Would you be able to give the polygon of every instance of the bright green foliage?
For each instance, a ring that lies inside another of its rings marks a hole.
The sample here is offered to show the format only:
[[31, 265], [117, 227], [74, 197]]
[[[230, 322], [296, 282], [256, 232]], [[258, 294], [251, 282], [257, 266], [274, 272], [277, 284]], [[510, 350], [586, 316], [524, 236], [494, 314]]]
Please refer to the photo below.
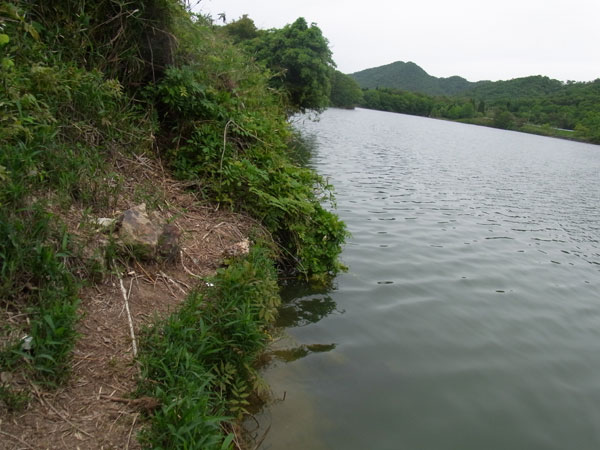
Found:
[[456, 98], [452, 98], [448, 99], [438, 99], [430, 113], [431, 116], [444, 118], [452, 120], [467, 119], [475, 117], [476, 113], [474, 102], [470, 99]]
[[[341, 267], [337, 261], [346, 233], [344, 225], [331, 213], [321, 206], [321, 201], [331, 197], [330, 188], [314, 171], [294, 165], [288, 156], [291, 130], [285, 118], [290, 104], [271, 90], [273, 79], [259, 66], [251, 62], [246, 54], [213, 34], [212, 29], [200, 22], [181, 27], [189, 44], [180, 50], [184, 64], [167, 69], [163, 78], [146, 90], [159, 115], [163, 144], [167, 149], [172, 166], [181, 177], [199, 180], [204, 195], [231, 207], [244, 210], [261, 221], [272, 234], [283, 250], [280, 257], [283, 266], [308, 276], [336, 273]], [[313, 84], [303, 85], [304, 78], [296, 77], [294, 92], [303, 91], [303, 98], [320, 98], [319, 102], [327, 101], [330, 53], [325, 40], [316, 26], [308, 27], [302, 18], [281, 30], [271, 30], [252, 41], [252, 45], [264, 45], [277, 37], [287, 46], [281, 57], [291, 63], [297, 58], [303, 61], [311, 54], [311, 63], [290, 70], [289, 75], [297, 69]], [[294, 96], [291, 91], [283, 97]], [[239, 22], [251, 20], [243, 17]], [[299, 108], [313, 107], [305, 104]], [[285, 84], [284, 91], [291, 87]]]
[[514, 120], [513, 115], [508, 111], [499, 109], [495, 111], [493, 122], [493, 126], [498, 128], [509, 129], [513, 126]]
[[26, 1], [18, 2], [28, 13], [34, 29], [39, 31], [45, 45], [53, 50], [53, 58], [73, 62], [90, 70], [97, 70], [103, 73], [107, 78], [118, 78], [123, 86], [134, 89], [142, 84], [158, 78], [169, 64], [173, 64], [177, 45], [173, 30], [176, 26], [178, 18], [184, 15], [183, 8], [176, 0], [148, 0], [132, 2], [125, 0], [48, 0], [30, 5]]
[[[18, 329], [1, 328], [0, 371], [23, 369], [35, 379], [52, 386], [65, 380], [69, 372], [69, 358], [76, 336], [78, 275], [87, 269], [76, 256], [81, 249], [59, 220], [74, 205], [97, 216], [113, 210], [123, 182], [111, 169], [113, 159], [138, 152], [158, 153], [177, 175], [194, 181], [195, 189], [209, 201], [250, 214], [263, 223], [277, 242], [281, 266], [306, 276], [327, 276], [341, 269], [337, 260], [346, 232], [343, 223], [320, 204], [330, 198], [331, 188], [314, 171], [294, 165], [289, 157], [292, 132], [286, 117], [290, 110], [326, 106], [331, 55], [318, 28], [298, 22], [279, 34], [290, 46], [284, 59], [295, 78], [275, 78], [204, 20], [189, 13], [177, 0], [146, 0], [135, 2], [116, 0], [52, 0], [40, 2], [16, 1], [0, 3], [0, 287], [0, 307], [20, 309], [28, 317]], [[252, 363], [267, 339], [266, 326], [273, 318], [279, 301], [272, 255], [255, 248], [247, 260], [237, 261], [217, 276], [214, 289], [192, 295], [180, 312], [149, 334], [141, 358], [147, 378], [158, 383], [144, 383], [144, 391], [163, 400], [163, 407], [153, 420], [154, 427], [146, 433], [147, 444], [168, 448], [230, 448], [232, 437], [223, 437], [221, 425], [224, 416], [237, 417], [243, 413], [256, 376]], [[7, 335], [32, 336], [32, 351], [25, 351], [19, 341], [6, 343]], [[21, 402], [14, 392], [0, 392], [0, 400], [16, 409]]]
[[274, 74], [271, 85], [284, 91], [288, 96], [290, 112], [313, 110], [319, 111], [328, 106], [331, 86], [330, 79], [334, 65], [331, 51], [328, 46], [328, 42], [317, 25], [313, 23], [309, 26], [304, 18], [299, 18], [292, 24], [287, 25], [281, 29], [273, 29], [262, 32], [258, 37], [247, 44], [258, 61], [264, 63]]
[[362, 91], [356, 81], [350, 77], [336, 70], [335, 70], [332, 77], [332, 84], [330, 98], [331, 106], [342, 108], [352, 109], [358, 105], [361, 101], [363, 96]]
[[69, 372], [70, 353], [75, 341], [74, 324], [77, 318], [77, 282], [64, 263], [70, 256], [68, 249], [68, 238], [67, 234], [57, 235], [51, 222], [52, 217], [38, 206], [31, 208], [25, 208], [11, 215], [5, 207], [0, 210], [0, 297], [4, 305], [13, 304], [26, 298], [29, 309], [31, 324], [29, 334], [32, 338], [30, 353], [21, 351], [20, 342], [16, 342], [0, 351], [0, 371], [12, 369], [24, 359], [29, 362], [36, 378], [43, 382], [53, 385], [64, 380]]
[[146, 332], [142, 342], [140, 359], [144, 380], [138, 394], [153, 396], [160, 400], [162, 405], [152, 418], [152, 427], [144, 432], [142, 440], [148, 447], [169, 449], [182, 448], [207, 450], [212, 449], [230, 448], [231, 439], [223, 439], [221, 432], [222, 421], [240, 416], [248, 404], [247, 399], [258, 378], [253, 363], [266, 344], [268, 336], [267, 329], [280, 302], [275, 272], [268, 252], [260, 247], [254, 247], [246, 258], [234, 261], [229, 267], [220, 270], [212, 281], [213, 287], [190, 295], [181, 309], [166, 320], [157, 324]]
[[594, 113], [590, 111], [580, 123], [576, 125], [575, 130], [578, 136], [588, 140], [593, 143], [600, 144], [600, 112]]

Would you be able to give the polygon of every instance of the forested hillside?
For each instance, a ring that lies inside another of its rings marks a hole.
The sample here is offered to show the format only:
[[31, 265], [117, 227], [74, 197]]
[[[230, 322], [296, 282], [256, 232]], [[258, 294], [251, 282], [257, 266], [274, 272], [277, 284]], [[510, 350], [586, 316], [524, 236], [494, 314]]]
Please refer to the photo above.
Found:
[[363, 88], [362, 97], [356, 104], [366, 108], [454, 120], [489, 126], [586, 141], [600, 144], [600, 79], [592, 82], [563, 82], [539, 75], [495, 82], [487, 81], [471, 83], [459, 77], [453, 77], [444, 79], [432, 77], [415, 64], [398, 62], [386, 66], [370, 69], [350, 75]]
[[412, 62], [406, 62], [399, 61], [386, 65], [368, 69], [350, 74], [350, 77], [356, 80], [361, 87], [366, 89], [389, 88], [420, 93], [431, 95], [454, 95], [459, 94], [478, 85], [480, 83], [473, 83], [459, 76], [454, 76], [446, 78], [440, 78], [429, 75], [426, 71], [416, 64]]

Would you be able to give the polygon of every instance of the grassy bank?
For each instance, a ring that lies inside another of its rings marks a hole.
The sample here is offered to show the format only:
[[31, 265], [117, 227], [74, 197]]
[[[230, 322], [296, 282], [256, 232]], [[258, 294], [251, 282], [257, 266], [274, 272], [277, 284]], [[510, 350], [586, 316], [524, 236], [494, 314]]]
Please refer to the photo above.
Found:
[[279, 301], [277, 279], [272, 257], [264, 247], [255, 246], [247, 257], [236, 260], [226, 268], [220, 270], [207, 287], [192, 293], [178, 312], [147, 330], [142, 343], [140, 362], [142, 367], [142, 380], [138, 394], [151, 396], [159, 400], [162, 405], [151, 418], [152, 425], [143, 434], [142, 441], [147, 447], [156, 448], [220, 449], [229, 447], [234, 439], [239, 439], [226, 424], [244, 415], [250, 394], [257, 388], [257, 374], [254, 365], [256, 359], [264, 349], [269, 339], [268, 328], [274, 318]]
[[[296, 109], [282, 83], [273, 83], [273, 74], [236, 45], [207, 19], [193, 14], [176, 0], [148, 0], [132, 3], [111, 0], [31, 2], [23, 1], [0, 2], [0, 302], [6, 319], [0, 331], [0, 372], [4, 373], [0, 386], [0, 402], [9, 412], [31, 406], [31, 393], [3, 380], [19, 378], [41, 398], [38, 389], [53, 389], [68, 382], [79, 314], [80, 289], [107, 277], [119, 276], [134, 254], [120, 254], [112, 241], [101, 247], [90, 247], [94, 219], [114, 216], [125, 198], [147, 202], [152, 209], [165, 206], [168, 195], [152, 183], [141, 162], [151, 159], [175, 177], [202, 203], [250, 215], [270, 241], [269, 252], [257, 246], [246, 259], [236, 260], [218, 273], [211, 288], [193, 291], [180, 310], [145, 333], [139, 357], [142, 369], [139, 394], [156, 398], [161, 406], [151, 416], [142, 441], [149, 447], [231, 448], [233, 436], [222, 423], [243, 413], [247, 395], [255, 386], [256, 376], [251, 364], [266, 342], [268, 325], [278, 302], [275, 282], [278, 270], [304, 277], [326, 278], [342, 268], [336, 259], [346, 236], [345, 225], [320, 203], [331, 196], [331, 187], [314, 171], [294, 165], [289, 154], [293, 134], [286, 115]], [[121, 162], [132, 160], [140, 182], [132, 186]]]

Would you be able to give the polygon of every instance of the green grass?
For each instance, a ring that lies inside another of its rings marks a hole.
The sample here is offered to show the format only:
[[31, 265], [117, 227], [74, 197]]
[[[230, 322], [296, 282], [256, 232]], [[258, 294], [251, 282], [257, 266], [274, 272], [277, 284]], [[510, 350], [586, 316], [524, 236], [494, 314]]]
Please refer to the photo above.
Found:
[[28, 332], [32, 339], [32, 352], [21, 352], [20, 342], [9, 343], [0, 352], [0, 371], [11, 370], [25, 361], [36, 379], [47, 384], [54, 385], [65, 380], [69, 372], [70, 353], [75, 341], [76, 335], [74, 325], [77, 319], [77, 299], [78, 282], [64, 263], [70, 257], [68, 235], [58, 229], [52, 222], [52, 217], [39, 206], [23, 209], [12, 214], [5, 209], [0, 211], [0, 296], [6, 307], [21, 308], [26, 311], [30, 324]]
[[179, 449], [228, 449], [233, 436], [224, 432], [223, 424], [242, 416], [248, 403], [247, 399], [257, 383], [257, 374], [253, 364], [268, 342], [268, 327], [273, 319], [279, 300], [274, 262], [264, 248], [254, 246], [247, 257], [233, 261], [227, 268], [221, 269], [211, 282], [213, 286], [191, 294], [181, 309], [167, 319], [156, 324], [147, 330], [141, 343], [139, 359], [142, 367], [142, 375], [138, 394], [156, 397], [162, 405], [150, 419], [152, 425], [143, 432], [141, 441], [148, 448]]
[[13, 390], [8, 387], [4, 385], [0, 384], [0, 403], [3, 403], [8, 410], [12, 412], [22, 411], [26, 406], [29, 401], [29, 396], [26, 392]]

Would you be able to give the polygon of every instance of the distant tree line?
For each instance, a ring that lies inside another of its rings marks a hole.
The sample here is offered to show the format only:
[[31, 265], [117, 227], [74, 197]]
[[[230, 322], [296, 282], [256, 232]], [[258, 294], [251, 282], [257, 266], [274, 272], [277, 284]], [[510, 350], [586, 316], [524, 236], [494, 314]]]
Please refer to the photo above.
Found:
[[362, 89], [362, 99], [355, 104], [364, 108], [459, 121], [500, 128], [573, 138], [594, 143], [600, 143], [600, 79], [590, 82], [570, 82], [564, 83], [544, 77], [536, 76], [481, 85], [459, 96], [433, 96], [388, 88]]

